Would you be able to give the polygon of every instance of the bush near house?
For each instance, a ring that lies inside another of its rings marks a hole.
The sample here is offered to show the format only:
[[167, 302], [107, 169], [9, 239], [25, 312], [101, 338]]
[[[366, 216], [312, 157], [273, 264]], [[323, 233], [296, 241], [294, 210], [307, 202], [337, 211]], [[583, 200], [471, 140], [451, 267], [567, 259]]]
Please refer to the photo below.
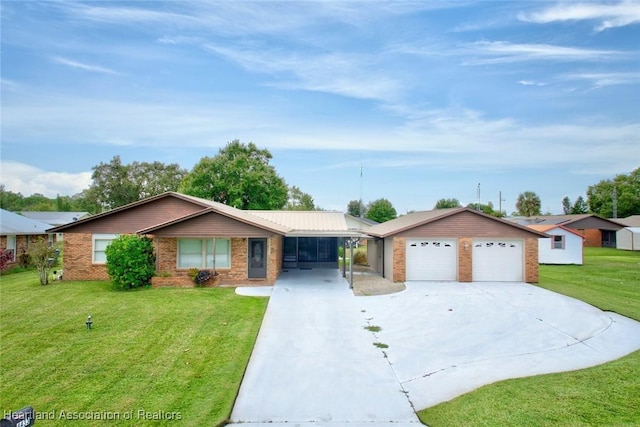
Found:
[[106, 267], [114, 289], [124, 290], [146, 286], [150, 285], [151, 279], [155, 273], [155, 257], [153, 253], [153, 243], [151, 239], [147, 237], [142, 237], [135, 235], [121, 235], [112, 241], [106, 249]]

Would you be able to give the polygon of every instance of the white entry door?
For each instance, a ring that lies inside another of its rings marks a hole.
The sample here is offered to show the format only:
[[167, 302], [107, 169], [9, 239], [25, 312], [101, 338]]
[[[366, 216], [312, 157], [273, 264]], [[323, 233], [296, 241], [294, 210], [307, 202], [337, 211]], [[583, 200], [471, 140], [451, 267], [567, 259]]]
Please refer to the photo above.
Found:
[[425, 238], [417, 239], [407, 239], [406, 256], [406, 280], [427, 281], [453, 281], [457, 280], [457, 239], [441, 239]]
[[524, 280], [524, 244], [522, 240], [488, 239], [474, 239], [473, 243], [472, 276], [472, 281], [510, 281], [519, 282]]

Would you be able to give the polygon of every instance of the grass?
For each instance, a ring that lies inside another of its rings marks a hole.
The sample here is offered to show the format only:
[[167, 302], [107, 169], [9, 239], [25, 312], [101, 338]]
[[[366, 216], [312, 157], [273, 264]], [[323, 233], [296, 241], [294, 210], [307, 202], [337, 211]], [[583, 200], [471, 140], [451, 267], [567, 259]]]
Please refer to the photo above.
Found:
[[[423, 410], [418, 413], [420, 420], [433, 427], [458, 425], [471, 426], [515, 425], [522, 426], [640, 426], [640, 412], [637, 408], [640, 401], [640, 350], [625, 357], [596, 367], [569, 372], [509, 380], [491, 384], [447, 402]], [[640, 321], [640, 253], [636, 253], [604, 248], [585, 248], [584, 266], [541, 266], [539, 286], [583, 300], [604, 310], [612, 311]]]
[[[36, 271], [0, 276], [0, 410], [15, 410], [28, 405], [34, 406], [46, 425], [84, 426], [131, 425], [219, 425], [228, 418], [265, 311], [267, 299], [236, 296], [233, 289], [148, 289], [125, 292], [113, 291], [109, 282], [55, 282], [47, 286], [40, 285]], [[85, 321], [90, 313], [93, 321], [92, 330], [86, 330]], [[87, 421], [87, 417], [112, 419]], [[68, 415], [86, 419], [69, 420]], [[114, 424], [113, 417], [119, 417], [121, 422]]]

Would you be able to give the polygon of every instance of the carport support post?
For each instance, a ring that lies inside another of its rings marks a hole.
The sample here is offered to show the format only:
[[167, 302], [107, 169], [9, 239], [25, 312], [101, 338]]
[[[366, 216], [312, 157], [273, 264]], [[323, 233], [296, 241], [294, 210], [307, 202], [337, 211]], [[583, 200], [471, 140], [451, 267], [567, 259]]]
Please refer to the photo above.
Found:
[[353, 241], [351, 238], [349, 242], [350, 250], [350, 288], [353, 289]]
[[342, 252], [343, 256], [342, 271], [343, 277], [346, 278], [346, 238], [343, 238], [342, 245], [343, 250]]

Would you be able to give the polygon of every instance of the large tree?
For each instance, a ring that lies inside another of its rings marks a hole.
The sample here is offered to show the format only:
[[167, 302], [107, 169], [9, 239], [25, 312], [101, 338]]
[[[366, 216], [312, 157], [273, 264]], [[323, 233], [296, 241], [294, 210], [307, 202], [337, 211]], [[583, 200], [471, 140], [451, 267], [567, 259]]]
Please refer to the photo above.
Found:
[[289, 188], [288, 196], [288, 200], [285, 208], [286, 210], [307, 211], [317, 210], [318, 208], [315, 206], [313, 197], [310, 195], [301, 191], [297, 186], [293, 186]]
[[462, 206], [458, 200], [458, 199], [455, 198], [445, 199], [444, 198], [437, 201], [434, 207], [434, 209], [457, 208]]
[[565, 196], [562, 201], [563, 211], [565, 215], [574, 214], [583, 214], [588, 213], [589, 209], [587, 204], [582, 196], [578, 197], [572, 205], [571, 201], [569, 197]]
[[587, 202], [589, 207], [592, 212], [602, 217], [609, 218], [613, 217], [624, 218], [633, 215], [640, 214], [640, 167], [628, 174], [617, 175], [613, 180], [603, 180], [596, 184], [588, 187], [587, 192]]
[[160, 162], [134, 162], [129, 165], [123, 164], [119, 156], [114, 156], [109, 163], [101, 163], [93, 168], [91, 190], [86, 194], [89, 199], [88, 204], [97, 204], [104, 210], [111, 209], [168, 191], [176, 191], [187, 172], [176, 164], [166, 165]]
[[530, 191], [526, 191], [518, 196], [516, 203], [516, 208], [519, 215], [528, 217], [542, 214], [541, 213], [541, 201], [539, 197], [535, 192]]
[[366, 208], [362, 201], [363, 200], [351, 200], [348, 204], [347, 209], [347, 213], [352, 216], [357, 217], [362, 217], [366, 216]]
[[215, 157], [204, 157], [200, 161], [183, 180], [179, 191], [195, 196], [219, 202], [242, 209], [255, 209], [274, 210], [281, 209], [286, 205], [288, 197], [288, 187], [284, 180], [276, 172], [275, 168], [268, 163], [273, 155], [266, 149], [259, 149], [254, 143], [244, 144], [238, 140], [234, 140], [221, 149]]
[[379, 223], [385, 222], [397, 218], [397, 213], [390, 201], [384, 198], [382, 198], [371, 202], [370, 202], [367, 208], [366, 217], [370, 219]]

